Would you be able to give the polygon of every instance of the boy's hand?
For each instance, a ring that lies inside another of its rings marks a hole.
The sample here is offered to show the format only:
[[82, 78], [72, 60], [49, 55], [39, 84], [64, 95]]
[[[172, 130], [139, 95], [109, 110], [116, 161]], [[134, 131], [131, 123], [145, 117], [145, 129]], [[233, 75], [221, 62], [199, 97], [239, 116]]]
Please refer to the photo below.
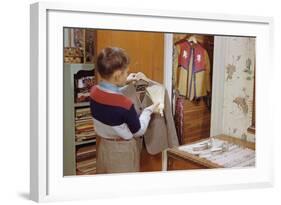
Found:
[[131, 83], [129, 82], [136, 81], [137, 80], [137, 76], [136, 73], [130, 73], [127, 78], [126, 81], [126, 83]]

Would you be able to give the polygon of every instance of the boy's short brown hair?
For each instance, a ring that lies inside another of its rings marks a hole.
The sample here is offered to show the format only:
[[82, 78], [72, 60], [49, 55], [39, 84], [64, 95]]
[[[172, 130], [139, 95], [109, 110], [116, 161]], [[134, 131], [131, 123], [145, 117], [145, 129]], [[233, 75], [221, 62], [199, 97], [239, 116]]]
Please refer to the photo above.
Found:
[[115, 47], [106, 47], [100, 52], [97, 58], [96, 65], [97, 71], [100, 75], [101, 77], [106, 79], [110, 78], [113, 73], [117, 70], [121, 70], [125, 69], [129, 65], [129, 61], [130, 61], [128, 56], [124, 49]]

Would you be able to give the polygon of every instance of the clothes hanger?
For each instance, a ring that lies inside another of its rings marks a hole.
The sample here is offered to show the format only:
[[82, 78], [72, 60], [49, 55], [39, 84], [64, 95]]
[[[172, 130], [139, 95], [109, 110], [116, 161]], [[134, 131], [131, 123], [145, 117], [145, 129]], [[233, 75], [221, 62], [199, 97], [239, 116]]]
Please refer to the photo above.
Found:
[[141, 81], [142, 81], [148, 84], [151, 80], [150, 79], [146, 77], [146, 75], [141, 72], [137, 72], [139, 73], [131, 73], [129, 76], [129, 80], [127, 80], [127, 83], [133, 82], [134, 83]]
[[198, 43], [195, 35], [193, 35], [188, 38], [188, 42], [189, 42], [197, 44]]
[[143, 74], [145, 73], [139, 72], [136, 74], [136, 78], [139, 82], [139, 80], [142, 80], [148, 83], [150, 82], [150, 79], [145, 76], [147, 75]]
[[136, 90], [136, 92], [139, 96], [138, 97], [139, 102], [142, 103], [143, 98], [146, 91], [146, 89], [149, 85], [150, 79], [149, 79], [141, 72], [137, 72], [139, 73], [131, 73], [131, 79], [126, 83], [128, 84], [132, 83]]
[[184, 42], [188, 41], [190, 43], [198, 44], [198, 39], [197, 41], [196, 35], [191, 35], [190, 37], [190, 34], [186, 34], [185, 36], [173, 44], [175, 44], [176, 45], [181, 43]]
[[191, 36], [187, 34], [183, 37], [182, 37], [173, 44], [175, 45], [180, 44], [186, 41], [186, 40]]

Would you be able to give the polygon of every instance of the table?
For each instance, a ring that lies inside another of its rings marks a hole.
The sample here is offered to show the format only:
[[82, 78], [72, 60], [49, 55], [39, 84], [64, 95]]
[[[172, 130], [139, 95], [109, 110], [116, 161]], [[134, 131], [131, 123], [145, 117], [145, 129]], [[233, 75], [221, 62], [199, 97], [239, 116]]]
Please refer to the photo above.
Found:
[[[179, 170], [200, 169], [204, 169], [219, 168], [223, 168], [225, 167], [218, 164], [204, 158], [202, 158], [193, 154], [191, 154], [185, 151], [180, 150], [181, 145], [180, 147], [171, 148], [167, 149], [167, 170]], [[217, 139], [226, 141], [240, 146], [246, 148], [253, 150], [255, 150], [255, 143], [243, 140], [233, 137], [225, 135], [219, 135], [214, 137], [214, 139]], [[189, 144], [191, 145], [197, 143], [201, 141], [205, 141], [206, 139], [198, 141], [191, 143]]]

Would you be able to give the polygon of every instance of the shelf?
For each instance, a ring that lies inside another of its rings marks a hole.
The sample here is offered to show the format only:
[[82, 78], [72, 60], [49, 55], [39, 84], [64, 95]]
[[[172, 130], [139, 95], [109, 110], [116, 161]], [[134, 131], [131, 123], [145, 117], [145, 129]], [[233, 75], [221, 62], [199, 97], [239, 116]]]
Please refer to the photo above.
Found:
[[96, 142], [96, 139], [92, 139], [92, 140], [83, 141], [79, 142], [75, 142], [75, 144], [76, 146], [81, 145], [87, 144], [91, 143]]
[[[90, 102], [81, 102], [75, 101], [76, 97], [75, 92], [80, 92], [75, 90], [75, 86], [76, 80], [75, 76], [87, 71], [93, 75], [95, 74], [95, 66], [94, 61], [90, 62], [88, 61], [95, 58], [96, 50], [96, 43], [95, 30], [79, 29], [81, 35], [76, 38], [84, 42], [82, 49], [71, 47], [71, 45], [74, 39], [74, 28], [67, 27], [69, 28], [64, 28], [64, 35], [65, 37], [63, 53], [63, 75], [64, 79], [63, 84], [63, 96], [64, 100], [63, 113], [63, 127], [64, 135], [63, 144], [64, 142], [63, 157], [63, 171], [64, 175], [76, 175], [78, 171], [81, 174], [91, 174], [95, 173], [95, 163], [92, 163], [91, 166], [77, 171], [77, 160], [76, 151], [88, 147], [95, 146], [96, 142], [94, 135], [85, 137], [78, 138], [76, 142], [76, 132], [75, 127], [81, 123], [87, 123], [85, 117], [89, 117], [88, 120], [90, 121], [92, 117], [90, 110]], [[88, 52], [85, 46], [92, 43], [88, 40], [93, 35], [93, 52]], [[91, 152], [81, 156], [77, 159], [81, 160], [90, 156], [95, 158], [95, 153]], [[79, 116], [83, 119], [78, 118]]]
[[87, 63], [68, 63], [64, 62], [65, 65], [75, 65], [79, 64], [83, 65]]
[[82, 56], [77, 55], [77, 56], [66, 55], [63, 57], [68, 57], [79, 58], [83, 58], [85, 56], [81, 55]]
[[74, 107], [79, 107], [90, 106], [90, 103], [88, 102], [81, 102], [79, 103], [74, 103]]

